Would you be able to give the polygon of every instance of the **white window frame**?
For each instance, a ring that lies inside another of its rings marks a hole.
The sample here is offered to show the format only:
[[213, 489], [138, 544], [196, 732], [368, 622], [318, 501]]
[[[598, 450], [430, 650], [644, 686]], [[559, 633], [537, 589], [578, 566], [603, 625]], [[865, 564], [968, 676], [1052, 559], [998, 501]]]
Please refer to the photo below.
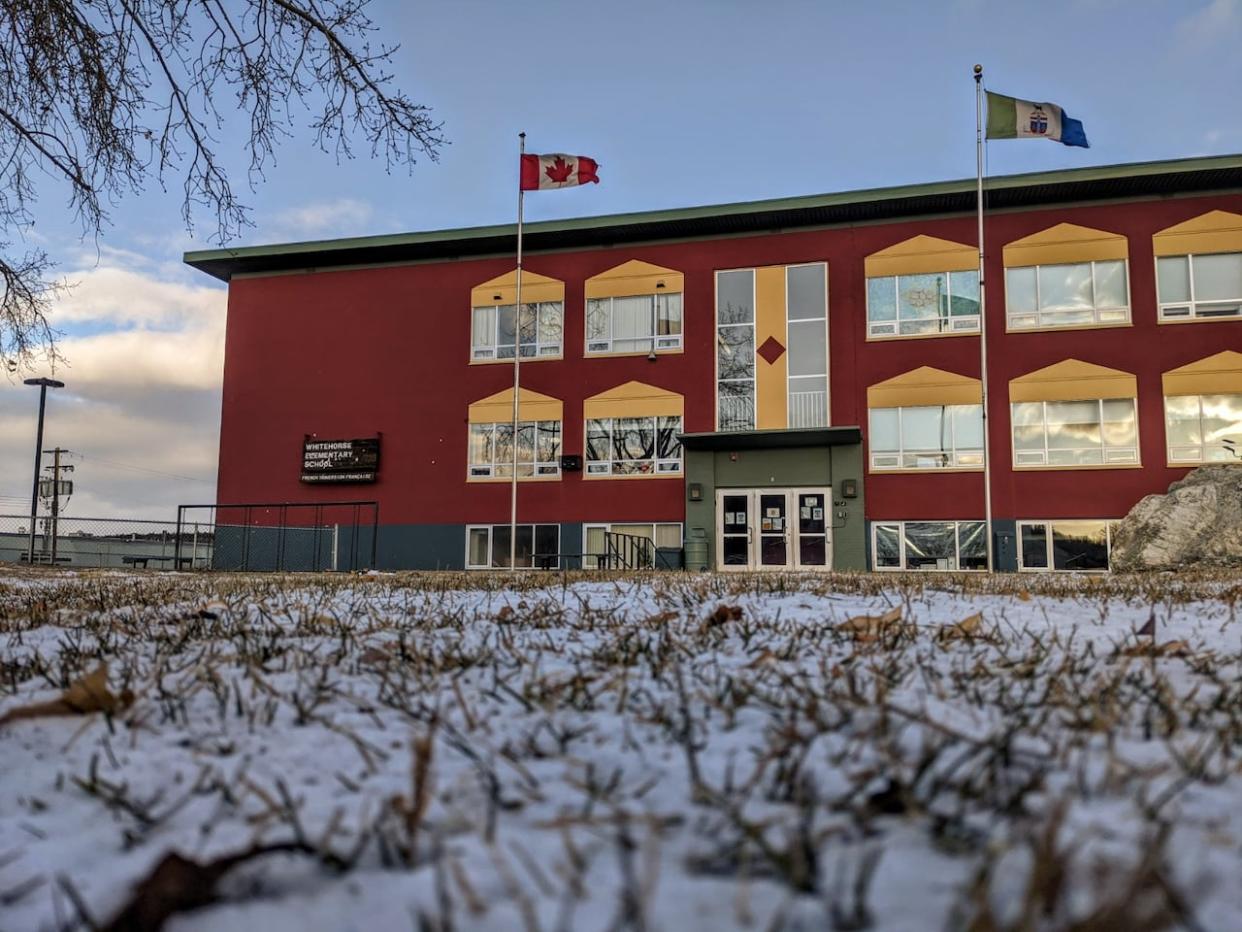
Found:
[[[586, 299], [584, 326], [584, 351], [586, 356], [628, 355], [651, 352], [660, 353], [674, 353], [682, 351], [685, 328], [685, 306], [683, 293], [660, 291], [655, 293], [591, 298]], [[614, 300], [619, 297], [625, 299], [650, 298], [650, 309], [648, 317], [650, 335], [625, 339], [646, 340], [651, 344], [647, 350], [628, 350], [614, 351], [613, 346], [616, 339], [613, 333], [614, 323]], [[661, 335], [656, 333], [658, 322], [658, 302], [660, 298], [667, 298], [675, 295], [680, 299], [680, 333]], [[607, 302], [608, 335], [606, 339], [592, 340], [589, 335], [589, 321], [593, 302]]]
[[[816, 428], [829, 426], [831, 418], [829, 373], [830, 347], [830, 336], [828, 324], [828, 265], [826, 261], [816, 261], [785, 265], [786, 307], [786, 348], [791, 347], [794, 341], [790, 334], [791, 328], [798, 324], [821, 323], [824, 329], [824, 353], [822, 373], [794, 375], [786, 373], [787, 399], [787, 426], [791, 428]], [[789, 277], [792, 269], [818, 267], [823, 269], [824, 292], [823, 317], [791, 319], [789, 312]], [[821, 395], [819, 391], [801, 392], [793, 390], [795, 383], [818, 378], [823, 378], [824, 387], [822, 400], [811, 397]], [[797, 418], [795, 414], [805, 408], [814, 413], [805, 418]]]
[[[608, 418], [592, 418], [584, 419], [583, 443], [584, 447], [584, 468], [586, 477], [644, 477], [680, 476], [683, 471], [684, 450], [677, 458], [660, 458], [656, 456], [649, 460], [616, 460], [611, 455], [615, 449], [613, 442], [614, 423], [618, 420], [651, 420], [656, 447], [653, 453], [658, 452], [660, 420], [677, 420], [682, 425], [676, 430], [679, 434], [684, 432], [684, 418], [680, 416], [650, 415], [639, 415]], [[609, 437], [608, 446], [610, 455], [607, 460], [591, 460], [587, 440], [590, 434], [590, 424], [597, 421], [609, 423]], [[633, 463], [651, 463], [651, 472], [614, 472], [614, 465], [620, 462]]]
[[[730, 269], [719, 269], [715, 271], [714, 282], [714, 301], [713, 306], [715, 323], [714, 334], [716, 338], [713, 342], [713, 354], [716, 425], [717, 431], [754, 430], [757, 422], [757, 373], [756, 318], [758, 314], [756, 288], [757, 269], [752, 266]], [[748, 379], [720, 379], [720, 361], [719, 341], [721, 328], [726, 327], [748, 327], [751, 331], [752, 364], [751, 368], [752, 376]], [[733, 272], [749, 272], [751, 276], [751, 304], [752, 316], [749, 323], [739, 323], [721, 324], [719, 314], [719, 286], [720, 276]], [[749, 383], [750, 389], [752, 420], [749, 427], [733, 428], [725, 428], [721, 426], [720, 415], [720, 386], [722, 381], [737, 385]]]
[[[535, 361], [541, 359], [563, 359], [564, 331], [564, 301], [546, 301], [542, 302], [522, 302], [528, 307], [536, 307], [536, 341], [531, 354], [520, 356], [525, 361]], [[509, 355], [501, 356], [498, 335], [499, 310], [503, 307], [516, 307], [516, 305], [498, 304], [473, 306], [471, 310], [470, 347], [471, 345], [471, 362], [501, 361], [510, 362], [514, 357]], [[561, 320], [560, 334], [555, 343], [543, 341], [543, 308], [547, 306], [556, 306]], [[475, 345], [475, 311], [490, 310], [490, 339], [486, 344]], [[514, 353], [520, 353], [521, 341], [520, 311], [516, 314]]]
[[[1063, 403], [1046, 401], [1032, 402], [1012, 402], [1010, 406], [1010, 430], [1012, 465], [1013, 470], [1038, 469], [1072, 470], [1077, 469], [1094, 469], [1137, 466], [1141, 466], [1141, 441], [1137, 397], [1126, 399], [1066, 399], [1065, 403], [1080, 403], [1093, 402], [1097, 403], [1098, 423], [1101, 428], [1100, 463], [1064, 464], [1053, 464], [1048, 462], [1049, 454], [1047, 418], [1047, 404], [1052, 403]], [[1129, 399], [1134, 409], [1135, 439], [1131, 459], [1121, 455], [1132, 451], [1130, 447], [1111, 447], [1103, 441], [1103, 402]], [[1042, 458], [1039, 462], [1018, 463], [1019, 452], [1025, 457], [1037, 451], [1018, 451], [1016, 444], [1016, 432], [1017, 424], [1014, 417], [1014, 407], [1018, 404], [1040, 404], [1042, 412], [1043, 439]], [[1058, 448], [1064, 450], [1096, 450], [1095, 445], [1070, 448]], [[1110, 460], [1110, 451], [1115, 454]]]
[[[529, 420], [518, 421], [518, 431], [525, 427], [533, 427], [535, 434], [534, 459], [528, 464], [519, 460], [518, 467], [530, 465], [531, 475], [518, 475], [519, 480], [535, 478], [543, 479], [560, 478], [561, 474], [560, 458], [563, 447], [564, 433], [563, 421], [553, 419], [545, 419], [537, 421]], [[513, 465], [511, 457], [506, 457], [505, 461], [494, 460], [490, 463], [475, 463], [471, 461], [473, 450], [472, 441], [476, 428], [490, 428], [493, 436], [498, 428], [510, 428], [513, 422], [473, 423], [468, 425], [467, 438], [467, 479], [510, 478], [509, 474], [503, 467], [511, 469]], [[557, 424], [559, 437], [556, 460], [552, 462], [542, 462], [538, 461], [539, 429], [540, 424]], [[496, 446], [493, 440], [493, 451]]]
[[[982, 418], [982, 405], [920, 405], [868, 408], [868, 437], [870, 469], [877, 472], [894, 472], [929, 469], [984, 469], [984, 447], [958, 450], [956, 443], [956, 421], [948, 417], [947, 409], [951, 407], [978, 407]], [[904, 421], [906, 411], [921, 408], [941, 409], [950, 425], [950, 443], [948, 452], [924, 450], [907, 450], [905, 446]], [[871, 411], [898, 411], [898, 439], [899, 447], [897, 451], [876, 451], [870, 447], [872, 432], [870, 423]], [[941, 461], [929, 464], [921, 463], [905, 465], [906, 456], [920, 456]], [[977, 461], [968, 461], [967, 456], [974, 458], [977, 453]]]
[[[1204, 434], [1203, 417], [1203, 394], [1187, 395], [1164, 396], [1164, 422], [1166, 434], [1166, 464], [1176, 466], [1206, 463], [1220, 463], [1229, 464], [1242, 462], [1236, 458], [1220, 460], [1205, 460], [1205, 451], [1208, 445], [1202, 442], [1194, 445], [1186, 444], [1172, 445], [1169, 436], [1170, 422], [1168, 404], [1172, 398], [1194, 398], [1198, 406], [1198, 427], [1201, 440]], [[1242, 406], [1242, 393], [1221, 392], [1208, 394], [1210, 395], [1237, 398]], [[1175, 455], [1175, 450], [1184, 453], [1189, 451], [1190, 455]], [[1242, 456], [1242, 444], [1238, 445], [1237, 454]]]
[[[871, 560], [873, 572], [951, 572], [986, 573], [986, 566], [977, 568], [961, 568], [961, 524], [984, 524], [983, 519], [929, 520], [902, 520], [882, 520], [873, 522], [871, 528]], [[923, 568], [909, 569], [908, 564], [905, 528], [907, 524], [948, 524], [954, 526], [954, 566], [950, 568]], [[882, 528], [896, 528], [898, 537], [899, 557], [899, 566], [880, 566], [877, 561], [878, 547], [878, 531]]]
[[[596, 522], [584, 523], [582, 543], [583, 551], [583, 569], [598, 569], [598, 558], [601, 554], [590, 554], [586, 552], [588, 530], [602, 530], [608, 533], [615, 527], [640, 525], [650, 527], [652, 532], [653, 556], [656, 547], [655, 540], [656, 527], [676, 527], [678, 530], [679, 546], [684, 546], [684, 524], [680, 522], [658, 521], [651, 522], [643, 521], [616, 521], [614, 522]], [[595, 562], [590, 566], [586, 565], [589, 558]]]
[[[465, 532], [465, 553], [464, 566], [469, 571], [492, 571], [499, 570], [510, 571], [511, 567], [495, 567], [490, 564], [490, 557], [492, 553], [493, 533], [496, 528], [508, 528], [510, 524], [467, 524]], [[487, 552], [489, 556], [489, 562], [487, 566], [470, 563], [470, 546], [471, 532], [478, 530], [487, 530]], [[535, 552], [534, 548], [536, 528], [541, 527], [555, 527], [557, 531], [557, 552], [560, 552], [561, 527], [559, 523], [547, 522], [522, 522], [517, 524], [518, 529], [526, 527], [531, 528], [532, 538], [532, 556]], [[532, 557], [532, 566], [528, 567], [519, 566], [514, 569], [529, 571], [538, 570]]]
[[[1160, 322], [1204, 321], [1226, 321], [1242, 319], [1242, 295], [1235, 299], [1198, 302], [1195, 297], [1194, 260], [1196, 256], [1215, 255], [1234, 255], [1242, 263], [1242, 252], [1228, 253], [1190, 253], [1168, 256], [1155, 256], [1155, 270], [1158, 307], [1158, 318]], [[1160, 289], [1159, 268], [1160, 259], [1173, 259], [1184, 257], [1187, 261], [1188, 282], [1190, 293], [1189, 301], [1177, 302], [1159, 302]], [[1210, 307], [1216, 305], [1238, 305], [1239, 309], [1231, 314], [1214, 315], [1201, 312], [1200, 304]], [[1170, 314], [1169, 309], [1187, 309], [1185, 314]]]
[[[901, 324], [900, 279], [914, 277], [914, 273], [905, 275], [873, 276], [865, 279], [867, 338], [878, 340], [905, 339], [963, 334], [977, 334], [980, 329], [980, 315], [938, 315], [936, 319], [940, 328], [932, 333], [901, 333]], [[893, 280], [895, 318], [890, 321], [873, 321], [870, 312], [871, 281]], [[949, 285], [949, 300], [952, 301], [952, 270], [939, 270], [916, 274], [945, 275]], [[910, 320], [929, 321], [933, 318], [906, 318]], [[977, 274], [978, 269], [970, 270], [955, 270], [959, 272], [973, 271]], [[978, 299], [978, 290], [975, 295]]]
[[[1128, 259], [1090, 260], [1079, 262], [1052, 263], [1037, 265], [1005, 267], [1006, 330], [1016, 332], [1047, 329], [1070, 329], [1080, 327], [1095, 327], [1128, 326], [1132, 319], [1129, 273], [1129, 263]], [[1070, 313], [1082, 313], [1083, 308], [1040, 308], [1040, 269], [1084, 265], [1091, 266], [1092, 300], [1091, 309], [1092, 321], [1059, 322], [1056, 315]], [[1124, 306], [1099, 306], [1096, 300], [1097, 286], [1096, 266], [1100, 262], [1121, 262], [1124, 270], [1123, 276], [1126, 295]], [[1008, 296], [1009, 272], [1014, 271], [1023, 271], [1033, 269], [1035, 278], [1035, 309], [1031, 311], [1013, 312], [1010, 307]], [[1101, 314], [1124, 311], [1124, 318], [1101, 319]], [[1032, 319], [1029, 324], [1015, 323], [1015, 319]]]
[[[1015, 548], [1019, 572], [1032, 573], [1106, 573], [1111, 571], [1111, 536], [1114, 524], [1120, 519], [1114, 518], [1061, 518], [1059, 519], [1020, 519], [1016, 521], [1015, 540]], [[1088, 521], [1104, 523], [1106, 532], [1106, 554], [1108, 566], [1103, 569], [1059, 569], [1054, 566], [1052, 527], [1059, 523]], [[1042, 567], [1029, 567], [1025, 565], [1023, 554], [1022, 532], [1023, 526], [1043, 526], [1045, 530], [1045, 561], [1047, 565]]]

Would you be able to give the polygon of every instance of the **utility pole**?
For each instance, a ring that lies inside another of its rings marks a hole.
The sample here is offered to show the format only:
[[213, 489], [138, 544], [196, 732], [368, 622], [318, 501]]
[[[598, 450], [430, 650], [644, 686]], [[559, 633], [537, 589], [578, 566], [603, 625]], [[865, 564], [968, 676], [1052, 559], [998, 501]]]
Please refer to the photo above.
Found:
[[33, 483], [31, 503], [31, 515], [29, 531], [27, 561], [31, 566], [34, 562], [34, 542], [37, 517], [41, 447], [43, 440], [44, 415], [46, 402], [47, 388], [64, 388], [64, 382], [48, 378], [32, 378], [24, 380], [24, 384], [40, 387], [40, 394]]
[[[50, 484], [51, 500], [51, 549], [50, 562], [54, 567], [57, 561], [58, 545], [58, 522], [60, 507], [60, 497], [62, 485], [60, 477], [62, 472], [72, 472], [74, 467], [70, 465], [61, 466], [61, 454], [72, 452], [61, 448], [57, 447], [51, 450], [42, 451], [53, 455], [53, 465], [49, 467], [52, 472], [52, 479]], [[65, 494], [72, 494], [72, 489], [68, 488]]]

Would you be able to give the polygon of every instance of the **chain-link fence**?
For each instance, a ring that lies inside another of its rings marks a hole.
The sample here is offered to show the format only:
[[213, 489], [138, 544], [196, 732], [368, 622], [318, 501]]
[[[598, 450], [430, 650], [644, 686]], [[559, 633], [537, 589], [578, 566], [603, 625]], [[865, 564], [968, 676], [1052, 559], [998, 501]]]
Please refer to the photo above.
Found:
[[181, 526], [181, 547], [177, 546], [177, 523], [172, 521], [39, 515], [31, 538], [30, 519], [28, 515], [0, 515], [0, 562], [27, 563], [69, 566], [163, 568], [209, 568], [213, 565], [214, 529], [211, 523], [188, 521]]

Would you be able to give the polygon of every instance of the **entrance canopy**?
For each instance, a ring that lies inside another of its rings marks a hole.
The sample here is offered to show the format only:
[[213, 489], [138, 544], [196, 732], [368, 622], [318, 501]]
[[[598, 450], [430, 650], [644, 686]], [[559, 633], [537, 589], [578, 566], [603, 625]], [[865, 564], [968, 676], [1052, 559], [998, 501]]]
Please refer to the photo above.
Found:
[[806, 429], [781, 429], [692, 433], [679, 435], [683, 448], [688, 451], [725, 451], [836, 446], [861, 443], [861, 429], [856, 426]]

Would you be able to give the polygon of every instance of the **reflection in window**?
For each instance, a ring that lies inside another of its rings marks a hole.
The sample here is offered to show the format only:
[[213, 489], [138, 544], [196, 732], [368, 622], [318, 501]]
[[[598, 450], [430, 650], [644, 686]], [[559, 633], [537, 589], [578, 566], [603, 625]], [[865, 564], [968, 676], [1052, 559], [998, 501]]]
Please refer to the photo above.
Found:
[[1169, 463], [1242, 462], [1242, 394], [1170, 396], [1165, 398], [1166, 435]]
[[682, 525], [678, 523], [614, 523], [610, 524], [588, 524], [584, 526], [583, 569], [597, 569], [606, 555], [607, 540], [606, 533], [623, 534], [643, 538], [652, 542], [654, 548], [651, 552], [654, 564], [655, 549], [680, 549], [682, 545]]
[[986, 569], [986, 542], [984, 521], [909, 521], [878, 523], [873, 526], [873, 567], [877, 570], [938, 570], [943, 571]]
[[982, 405], [943, 405], [890, 408], [872, 408], [869, 412], [869, 444], [872, 469], [913, 469], [963, 467], [981, 467], [983, 463]]
[[1130, 320], [1126, 260], [1109, 260], [1083, 263], [1006, 268], [1006, 310], [1009, 330], [1096, 324], [1124, 324]]
[[1135, 398], [1121, 399], [1096, 399], [1080, 401], [1054, 401], [1013, 403], [1011, 407], [1011, 424], [1015, 467], [1054, 466], [1126, 465], [1139, 463]]
[[1019, 545], [1019, 569], [1029, 571], [1106, 571], [1109, 567], [1109, 553], [1112, 522], [1105, 520], [1057, 520], [1046, 521], [1024, 521], [1018, 523]]
[[1242, 318], [1242, 253], [1223, 253], [1218, 254], [1167, 256], [1157, 258], [1158, 296], [1160, 318], [1168, 320], [1185, 319]]
[[682, 417], [660, 417], [590, 419], [586, 423], [586, 472], [590, 476], [623, 475], [672, 475], [681, 473], [682, 450], [678, 436], [681, 432]]
[[822, 263], [786, 267], [787, 345], [788, 353], [788, 413], [787, 426], [791, 428], [812, 428], [828, 426], [828, 397], [827, 266]]
[[[560, 567], [559, 550], [559, 524], [519, 524], [516, 528], [516, 547], [515, 564], [517, 568], [555, 569]], [[510, 524], [467, 526], [466, 569], [493, 569], [510, 568]]]
[[646, 352], [679, 349], [682, 345], [682, 293], [660, 293], [651, 295], [593, 298], [588, 300], [586, 322], [586, 350], [589, 354]]
[[717, 391], [718, 429], [722, 431], [750, 430], [755, 428], [755, 364], [754, 269], [722, 272], [717, 273]]
[[979, 283], [977, 270], [879, 277], [867, 279], [868, 336], [873, 337], [912, 336], [964, 332], [977, 332], [979, 328]]
[[520, 344], [522, 357], [559, 357], [562, 353], [562, 329], [563, 304], [559, 302], [523, 303], [521, 315], [515, 315], [515, 305], [480, 306], [472, 309], [472, 359], [513, 359], [516, 347]]
[[[519, 421], [517, 437], [517, 474], [519, 478], [537, 476], [555, 477], [560, 475], [561, 421]], [[514, 453], [512, 422], [471, 424], [469, 436], [469, 478], [512, 477]]]

